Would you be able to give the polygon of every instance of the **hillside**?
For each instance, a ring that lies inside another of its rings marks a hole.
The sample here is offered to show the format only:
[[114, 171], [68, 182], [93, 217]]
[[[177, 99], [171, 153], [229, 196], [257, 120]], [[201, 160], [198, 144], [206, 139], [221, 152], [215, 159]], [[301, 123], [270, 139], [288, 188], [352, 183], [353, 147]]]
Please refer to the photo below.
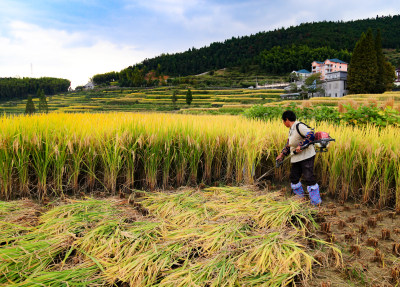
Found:
[[[245, 66], [258, 61], [259, 54], [265, 50], [269, 50], [277, 46], [285, 47], [293, 44], [300, 45], [305, 45], [312, 49], [323, 47], [327, 47], [338, 51], [343, 50], [347, 50], [352, 51], [356, 42], [359, 38], [361, 34], [369, 28], [375, 30], [380, 29], [382, 34], [382, 40], [383, 48], [390, 49], [400, 48], [400, 15], [386, 16], [368, 19], [345, 22], [320, 22], [306, 23], [293, 27], [277, 29], [273, 31], [265, 32], [261, 32], [254, 35], [236, 38], [234, 37], [221, 43], [217, 42], [213, 43], [208, 46], [199, 49], [193, 48], [181, 53], [171, 54], [163, 54], [157, 57], [150, 59], [146, 59], [141, 63], [130, 68], [132, 69], [136, 67], [140, 69], [145, 66], [148, 70], [156, 70], [157, 68], [163, 73], [171, 76], [200, 74], [206, 71], [228, 67], [239, 66]], [[397, 65], [400, 63], [392, 63]]]

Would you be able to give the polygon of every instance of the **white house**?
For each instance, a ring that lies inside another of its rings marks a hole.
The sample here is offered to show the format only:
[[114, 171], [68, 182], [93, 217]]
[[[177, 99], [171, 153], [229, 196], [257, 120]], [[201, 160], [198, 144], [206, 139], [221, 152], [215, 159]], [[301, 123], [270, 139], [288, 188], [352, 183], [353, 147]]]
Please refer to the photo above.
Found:
[[348, 94], [347, 79], [347, 71], [337, 71], [335, 72], [326, 73], [325, 76], [325, 96], [330, 97], [342, 97]]
[[86, 85], [85, 84], [83, 88], [86, 90], [94, 89], [94, 83], [90, 81], [90, 83], [89, 81]]
[[312, 73], [307, 70], [303, 69], [298, 71], [293, 71], [292, 73], [296, 74], [300, 81], [304, 81], [305, 79], [311, 75], [311, 74]]

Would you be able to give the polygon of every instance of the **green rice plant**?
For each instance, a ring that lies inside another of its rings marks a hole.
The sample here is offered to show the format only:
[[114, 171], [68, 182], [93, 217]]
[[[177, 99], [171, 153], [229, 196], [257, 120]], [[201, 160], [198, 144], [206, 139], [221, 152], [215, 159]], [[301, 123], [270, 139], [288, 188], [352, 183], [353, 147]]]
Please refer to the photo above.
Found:
[[[315, 260], [305, 251], [303, 246], [296, 242], [289, 236], [285, 236], [279, 232], [273, 232], [259, 236], [254, 242], [247, 247], [247, 250], [237, 257], [235, 264], [244, 276], [262, 275], [268, 272], [272, 278], [278, 277], [279, 282], [283, 283], [283, 286], [294, 283], [295, 276], [301, 274], [308, 278], [312, 273], [312, 264]], [[284, 278], [283, 282], [280, 281]]]
[[102, 164], [104, 169], [104, 180], [105, 186], [112, 194], [116, 193], [117, 186], [117, 181], [118, 175], [122, 167], [123, 156], [122, 155], [123, 144], [120, 136], [118, 133], [113, 137], [100, 140], [100, 156], [102, 160]]
[[51, 143], [47, 139], [47, 135], [44, 133], [37, 136], [35, 134], [32, 139], [32, 148], [31, 146], [32, 154], [31, 152], [32, 160], [32, 165], [35, 171], [36, 176], [38, 181], [37, 186], [37, 190], [39, 199], [43, 200], [47, 194], [47, 181], [51, 166], [52, 159], [54, 154], [51, 148]]
[[235, 147], [236, 145], [236, 137], [234, 136], [232, 136], [228, 138], [226, 145], [226, 177], [225, 175], [226, 179], [227, 182], [231, 182], [233, 180], [234, 166]]
[[234, 159], [235, 167], [235, 179], [236, 183], [240, 183], [243, 182], [244, 177], [246, 173], [245, 165], [246, 163], [246, 153], [243, 147], [245, 145], [246, 139], [242, 138], [238, 138], [237, 146], [235, 146], [235, 152], [234, 150], [235, 155]]
[[337, 172], [336, 176], [340, 179], [341, 188], [341, 192], [340, 196], [343, 201], [345, 201], [348, 199], [349, 193], [353, 189], [349, 189], [353, 183], [355, 186], [356, 175], [355, 171], [360, 164], [359, 159], [361, 157], [360, 152], [357, 148], [358, 147], [358, 143], [356, 139], [350, 138], [345, 144], [341, 146], [342, 150], [340, 155], [342, 158], [342, 164], [340, 168], [335, 170]]
[[395, 207], [396, 211], [400, 211], [400, 158], [397, 154], [395, 160], [395, 161], [393, 169], [394, 173], [395, 185]]
[[171, 271], [166, 272], [166, 276], [160, 282], [159, 286], [211, 286], [215, 287], [220, 286], [238, 286], [238, 278], [239, 276], [237, 268], [230, 258], [225, 257], [222, 255], [218, 255], [213, 258], [194, 263], [188, 264]]
[[69, 170], [69, 183], [71, 183], [72, 189], [75, 193], [79, 191], [79, 176], [82, 170], [82, 167], [85, 149], [84, 148], [84, 144], [81, 138], [75, 134], [74, 134], [71, 139], [67, 141], [68, 152]]
[[251, 276], [247, 276], [240, 279], [239, 284], [242, 286], [250, 286], [275, 287], [288, 286], [292, 286], [296, 276], [301, 274], [280, 274], [274, 275], [270, 273], [265, 273], [263, 274]]
[[54, 151], [53, 170], [54, 191], [55, 195], [59, 196], [63, 194], [63, 180], [66, 173], [67, 153], [67, 148], [66, 141], [62, 139], [60, 139], [58, 143], [54, 143], [53, 147]]
[[189, 168], [190, 172], [189, 177], [189, 181], [191, 184], [195, 184], [197, 182], [197, 178], [199, 165], [201, 158], [204, 153], [200, 145], [200, 139], [191, 137], [190, 139], [188, 136], [187, 140], [188, 140], [187, 144], [188, 154]]
[[369, 155], [363, 160], [366, 161], [362, 166], [363, 178], [365, 178], [363, 186], [363, 202], [366, 203], [370, 202], [372, 198], [372, 192], [375, 186], [378, 182], [376, 175], [380, 170], [380, 163], [379, 159], [383, 156], [383, 151], [382, 147], [375, 147], [367, 146], [365, 152]]
[[108, 202], [92, 199], [87, 200], [82, 200], [73, 202], [69, 204], [59, 206], [47, 212], [40, 217], [41, 224], [34, 229], [31, 233], [32, 235], [45, 233], [47, 236], [51, 236], [64, 233], [72, 233], [76, 235], [80, 235], [85, 233], [87, 229], [93, 228], [97, 224], [102, 221], [113, 218], [118, 214], [118, 210]]
[[18, 175], [19, 190], [22, 196], [28, 196], [30, 192], [29, 187], [29, 155], [30, 151], [28, 150], [28, 146], [26, 142], [27, 141], [26, 137], [25, 137], [20, 134], [15, 137], [13, 144], [13, 152], [15, 168]]
[[172, 164], [174, 160], [175, 154], [175, 148], [173, 136], [172, 131], [167, 131], [164, 137], [165, 142], [162, 153], [163, 155], [162, 163], [163, 183], [162, 185], [164, 189], [168, 188], [168, 184], [170, 179], [170, 173]]
[[312, 214], [312, 210], [306, 207], [307, 203], [303, 201], [293, 200], [286, 200], [284, 201], [269, 201], [266, 203], [257, 207], [252, 217], [253, 217], [258, 226], [262, 227], [271, 228], [286, 228], [289, 224], [295, 228], [309, 228], [309, 225], [317, 225], [313, 219]]
[[162, 162], [162, 154], [161, 152], [163, 144], [158, 138], [156, 134], [150, 134], [146, 139], [142, 150], [141, 159], [143, 163], [145, 174], [145, 180], [149, 189], [154, 190], [157, 184], [157, 177], [160, 163]]
[[0, 221], [0, 227], [1, 231], [0, 236], [0, 245], [7, 245], [14, 241], [16, 237], [20, 236], [21, 234], [25, 233], [31, 229], [29, 227], [25, 227], [18, 224], [2, 221]]
[[249, 226], [245, 223], [232, 221], [228, 221], [228, 222], [220, 224], [208, 225], [202, 226], [200, 229], [199, 239], [194, 240], [193, 244], [200, 246], [202, 251], [205, 255], [209, 255], [217, 253], [223, 250], [227, 250], [236, 244], [237, 244], [249, 235], [250, 230]]
[[117, 264], [105, 270], [104, 276], [111, 282], [119, 281], [128, 283], [131, 286], [151, 286], [157, 283], [164, 272], [168, 270], [181, 259], [180, 255], [183, 247], [182, 243], [164, 243], [166, 244], [153, 245], [149, 250], [136, 254], [137, 255], [122, 258]]
[[4, 284], [7, 283], [12, 283], [14, 284], [22, 281], [34, 274], [46, 269], [51, 264], [52, 264], [55, 257], [61, 254], [68, 248], [68, 244], [71, 240], [71, 235], [61, 234], [60, 235], [56, 235], [51, 238], [47, 238], [40, 240], [21, 240], [16, 244], [0, 248], [0, 283]]
[[11, 150], [12, 146], [9, 139], [4, 138], [0, 138], [0, 184], [1, 190], [0, 188], [1, 194], [0, 192], [1, 197], [7, 199], [11, 199], [12, 185], [12, 174], [14, 165], [14, 161]]
[[18, 287], [45, 286], [57, 287], [80, 286], [102, 286], [102, 278], [97, 275], [99, 269], [97, 265], [93, 263], [83, 263], [83, 264], [66, 269], [62, 270], [41, 271], [33, 274], [21, 282], [13, 285], [13, 286]]
[[94, 140], [93, 139], [93, 138], [86, 137], [84, 140], [84, 144], [85, 148], [86, 151], [84, 156], [83, 163], [84, 164], [86, 168], [84, 172], [86, 175], [86, 182], [88, 187], [90, 191], [93, 191], [97, 179], [98, 165], [100, 161], [100, 157], [99, 153], [98, 142]]
[[211, 183], [212, 171], [212, 165], [214, 157], [217, 147], [217, 140], [215, 136], [202, 136], [202, 145], [201, 149], [205, 152], [203, 152], [204, 156], [204, 166], [203, 181], [207, 183]]
[[186, 170], [188, 165], [188, 159], [191, 151], [190, 148], [189, 144], [192, 140], [188, 137], [190, 136], [185, 136], [181, 134], [177, 134], [177, 143], [174, 166], [176, 171], [176, 184], [181, 187], [184, 183], [186, 174]]
[[380, 171], [377, 172], [380, 173], [379, 179], [380, 177], [379, 188], [379, 206], [383, 207], [388, 205], [388, 203], [391, 198], [390, 185], [394, 180], [394, 176], [395, 170], [394, 171], [395, 161], [395, 154], [390, 150], [389, 152], [385, 152], [385, 157], [389, 157], [390, 158], [379, 165], [381, 166]]
[[171, 195], [172, 194], [164, 194], [148, 195], [146, 199], [142, 203], [151, 213], [164, 219], [169, 221], [174, 224], [179, 225], [192, 225], [203, 221], [209, 214], [213, 214], [213, 210], [209, 210], [203, 204], [204, 199], [201, 194], [190, 190], [185, 192]]

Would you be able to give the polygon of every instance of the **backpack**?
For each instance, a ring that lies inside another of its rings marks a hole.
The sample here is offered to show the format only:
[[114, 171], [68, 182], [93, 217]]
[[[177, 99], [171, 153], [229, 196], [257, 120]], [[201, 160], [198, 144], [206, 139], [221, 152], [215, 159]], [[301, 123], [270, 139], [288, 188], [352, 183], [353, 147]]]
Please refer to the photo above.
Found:
[[313, 131], [314, 131], [314, 128], [312, 128], [306, 124], [302, 122], [300, 122], [296, 124], [296, 129], [298, 133], [303, 139], [307, 137], [305, 136], [300, 133], [299, 126], [301, 124], [305, 125], [305, 126]]

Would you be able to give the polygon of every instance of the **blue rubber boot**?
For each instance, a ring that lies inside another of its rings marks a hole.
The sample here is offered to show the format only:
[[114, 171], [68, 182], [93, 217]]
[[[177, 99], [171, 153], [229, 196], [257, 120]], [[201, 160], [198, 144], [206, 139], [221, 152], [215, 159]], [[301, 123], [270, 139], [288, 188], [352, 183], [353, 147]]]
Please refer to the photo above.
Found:
[[311, 203], [313, 205], [317, 205], [321, 203], [322, 201], [320, 196], [319, 187], [318, 183], [315, 183], [317, 184], [311, 186], [307, 186], [307, 190], [309, 194]]
[[299, 182], [296, 184], [291, 183], [291, 187], [293, 191], [298, 197], [303, 198], [304, 198], [304, 192], [301, 182]]

